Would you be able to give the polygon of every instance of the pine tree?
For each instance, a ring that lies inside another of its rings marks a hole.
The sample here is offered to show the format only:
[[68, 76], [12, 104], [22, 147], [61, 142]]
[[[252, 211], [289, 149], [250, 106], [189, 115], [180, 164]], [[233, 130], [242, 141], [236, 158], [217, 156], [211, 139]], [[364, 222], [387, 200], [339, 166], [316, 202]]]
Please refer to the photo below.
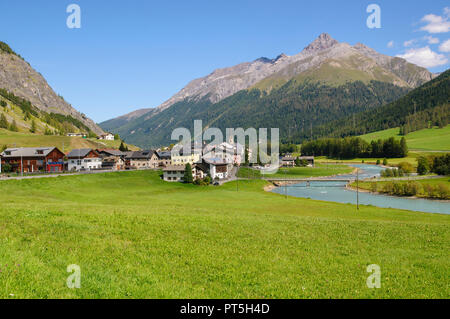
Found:
[[402, 137], [400, 143], [400, 148], [401, 154], [399, 154], [403, 157], [406, 157], [408, 154], [408, 148], [405, 137]]
[[36, 133], [36, 124], [34, 119], [33, 118], [31, 125], [30, 132], [32, 133]]
[[192, 167], [191, 166], [189, 162], [185, 167], [184, 178], [184, 183], [193, 183]]
[[17, 124], [15, 120], [14, 119], [9, 128], [9, 130], [14, 132], [18, 132], [18, 129]]
[[121, 144], [119, 148], [120, 151], [123, 152], [128, 152], [129, 150], [127, 146], [126, 147], [122, 141]]
[[4, 114], [2, 113], [0, 117], [0, 128], [8, 129], [9, 125], [9, 124]]

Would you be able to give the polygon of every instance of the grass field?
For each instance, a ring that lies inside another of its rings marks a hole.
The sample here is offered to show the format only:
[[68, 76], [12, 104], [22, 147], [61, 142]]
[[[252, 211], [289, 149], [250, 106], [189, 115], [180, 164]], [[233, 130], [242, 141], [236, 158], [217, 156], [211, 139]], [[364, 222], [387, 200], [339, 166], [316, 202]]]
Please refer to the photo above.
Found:
[[346, 165], [333, 165], [317, 164], [315, 168], [305, 167], [280, 168], [276, 174], [273, 174], [262, 176], [258, 170], [249, 169], [244, 167], [239, 170], [238, 176], [244, 178], [258, 178], [262, 177], [271, 178], [303, 178], [316, 177], [329, 176], [341, 174], [351, 173], [353, 169]]
[[[62, 151], [68, 152], [73, 149], [82, 148], [90, 148], [94, 149], [103, 148], [114, 148], [118, 149], [120, 145], [120, 141], [101, 141], [94, 139], [84, 139], [80, 137], [54, 136], [41, 135], [28, 133], [16, 132], [0, 129], [0, 147], [6, 145], [9, 147], [31, 147], [52, 146], [56, 146]], [[130, 144], [129, 148], [133, 150], [138, 149]]]
[[[329, 159], [325, 157], [317, 157], [316, 162], [322, 164], [320, 165], [324, 165], [341, 164], [362, 163], [363, 161], [367, 164], [376, 164], [377, 160], [380, 160], [381, 164], [383, 162], [383, 158], [358, 158], [347, 160], [337, 160]], [[417, 159], [421, 156], [435, 155], [439, 155], [441, 153], [430, 152], [432, 151], [426, 152], [410, 151], [406, 158], [388, 158], [388, 165], [392, 165], [394, 166], [399, 164], [403, 162], [411, 163], [414, 167], [417, 167]]]
[[[239, 181], [239, 193], [234, 182], [220, 187], [199, 187], [160, 181], [158, 172], [141, 171], [0, 182], [0, 298], [282, 298], [447, 298], [450, 286], [450, 216], [366, 207], [357, 212], [354, 206], [295, 198], [288, 198], [261, 190], [266, 184], [262, 181]], [[67, 267], [70, 263], [81, 266], [81, 289], [70, 290], [66, 287]], [[382, 289], [368, 289], [366, 267], [377, 263], [381, 268]]]
[[[410, 150], [431, 151], [450, 151], [450, 124], [444, 128], [440, 129], [439, 128], [425, 129], [410, 133], [406, 135], [407, 144]], [[399, 134], [399, 128], [395, 128], [382, 131], [376, 132], [361, 136], [365, 140], [369, 142], [373, 140], [384, 139], [392, 137], [399, 139], [402, 137]]]

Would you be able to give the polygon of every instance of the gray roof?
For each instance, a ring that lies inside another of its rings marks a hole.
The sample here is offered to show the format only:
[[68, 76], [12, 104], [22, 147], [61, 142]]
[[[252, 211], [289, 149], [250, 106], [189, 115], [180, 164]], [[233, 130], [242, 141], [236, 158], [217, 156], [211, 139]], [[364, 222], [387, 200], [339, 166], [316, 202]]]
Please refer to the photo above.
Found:
[[185, 171], [185, 166], [183, 165], [170, 165], [166, 167], [162, 170], [165, 171]]
[[[37, 148], [9, 148], [4, 151], [1, 155], [1, 156], [5, 158], [22, 157], [46, 157], [49, 153], [55, 149], [55, 147], [39, 147]], [[10, 153], [10, 155], [6, 154]]]
[[171, 151], [164, 151], [160, 152], [157, 152], [158, 157], [161, 159], [171, 159]]
[[216, 165], [228, 165], [229, 163], [227, 161], [220, 158], [205, 158], [203, 159], [207, 164]]
[[102, 153], [104, 153], [108, 155], [119, 156], [123, 156], [127, 155], [123, 152], [119, 150], [105, 149], [99, 149], [101, 150], [97, 150], [97, 152]]
[[150, 159], [155, 152], [156, 151], [150, 150], [145, 150], [143, 151], [135, 151], [131, 153], [126, 156], [127, 159]]
[[92, 150], [93, 149], [74, 149], [66, 156], [69, 158], [83, 158], [87, 156]]

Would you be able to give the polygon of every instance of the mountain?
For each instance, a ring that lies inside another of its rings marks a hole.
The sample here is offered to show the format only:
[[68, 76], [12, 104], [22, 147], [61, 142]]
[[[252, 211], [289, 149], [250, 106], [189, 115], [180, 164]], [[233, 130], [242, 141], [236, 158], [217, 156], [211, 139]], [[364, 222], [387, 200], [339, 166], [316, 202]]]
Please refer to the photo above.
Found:
[[315, 137], [326, 136], [343, 137], [353, 135], [358, 135], [370, 133], [388, 129], [400, 127], [403, 135], [419, 130], [435, 126], [444, 127], [450, 123], [450, 69], [441, 74], [436, 78], [413, 90], [403, 97], [393, 102], [378, 108], [373, 109], [356, 114], [350, 118], [344, 118], [316, 128], [313, 133]]
[[84, 115], [76, 110], [60, 96], [58, 96], [48, 84], [41, 74], [37, 72], [22, 58], [11, 49], [6, 43], [0, 42], [0, 88], [7, 91], [15, 96], [29, 101], [33, 107], [46, 114], [58, 114], [75, 120], [80, 122], [90, 130], [96, 134], [101, 134], [105, 132], [95, 123]]
[[140, 109], [121, 116], [101, 123], [101, 127], [106, 131], [110, 131], [122, 126], [126, 125], [127, 123], [144, 115], [150, 113], [156, 109], [148, 108], [144, 108], [146, 109]]
[[138, 118], [127, 117], [101, 123], [102, 127], [118, 133], [128, 141], [144, 146], [156, 146], [170, 142], [170, 132], [177, 127], [190, 127], [187, 119], [202, 119], [207, 125], [236, 127], [240, 126], [273, 127], [280, 127], [282, 136], [286, 139], [290, 138], [290, 130], [305, 130], [329, 120], [331, 115], [334, 119], [392, 102], [405, 94], [410, 90], [432, 79], [434, 75], [425, 69], [409, 63], [402, 59], [382, 55], [362, 44], [351, 45], [346, 43], [341, 43], [324, 33], [298, 54], [291, 56], [283, 54], [274, 59], [262, 58], [227, 68], [216, 70], [207, 76], [193, 81], [167, 101], [154, 109], [143, 110]]

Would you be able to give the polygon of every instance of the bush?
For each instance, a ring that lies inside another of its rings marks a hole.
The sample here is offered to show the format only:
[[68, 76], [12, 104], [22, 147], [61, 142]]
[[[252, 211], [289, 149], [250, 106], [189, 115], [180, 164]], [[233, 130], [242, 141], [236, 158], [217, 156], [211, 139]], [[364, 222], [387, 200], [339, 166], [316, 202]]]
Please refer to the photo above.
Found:
[[440, 175], [450, 175], [450, 154], [446, 154], [446, 155], [434, 157], [432, 169], [432, 172], [437, 174]]
[[1, 100], [0, 102], [0, 106], [5, 107], [7, 106], [7, 103], [5, 101]]
[[376, 165], [380, 165], [381, 163], [379, 159], [378, 159], [376, 163]]
[[444, 184], [438, 184], [436, 188], [436, 192], [439, 198], [442, 199], [450, 199], [450, 190], [448, 186]]
[[376, 182], [372, 182], [371, 185], [371, 192], [375, 192], [374, 193], [378, 192], [378, 184]]
[[383, 159], [383, 164], [384, 166], [388, 165], [388, 162], [386, 158]]
[[412, 181], [403, 184], [403, 196], [415, 196], [421, 193], [422, 192], [422, 188], [421, 184], [417, 182]]
[[12, 170], [12, 169], [11, 165], [7, 164], [3, 164], [5, 165], [2, 165], [1, 170], [2, 168], [2, 172], [6, 173], [10, 173]]
[[414, 172], [414, 168], [413, 165], [407, 162], [402, 162], [398, 164], [398, 168], [402, 170], [404, 173], [409, 174], [413, 173]]
[[406, 183], [392, 182], [386, 183], [383, 187], [382, 192], [390, 195], [401, 196], [415, 196], [419, 194], [423, 191], [422, 188], [421, 184], [417, 182], [412, 181]]

